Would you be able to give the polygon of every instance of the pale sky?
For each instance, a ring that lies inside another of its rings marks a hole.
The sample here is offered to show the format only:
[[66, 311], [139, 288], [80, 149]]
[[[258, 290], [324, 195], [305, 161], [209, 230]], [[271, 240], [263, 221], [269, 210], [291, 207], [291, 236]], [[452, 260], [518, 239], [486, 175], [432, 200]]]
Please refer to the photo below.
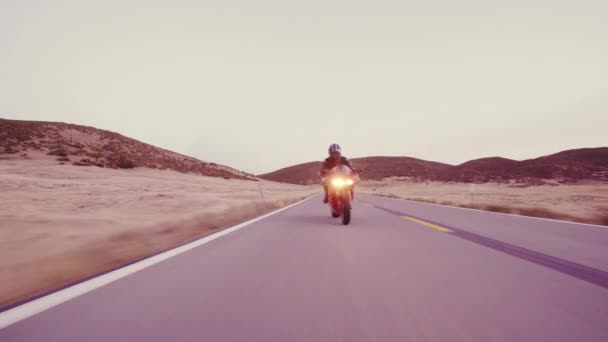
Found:
[[121, 1], [0, 0], [0, 117], [12, 119], [62, 121], [116, 131], [145, 142], [205, 160], [218, 162], [254, 173], [266, 172], [290, 165], [324, 158], [328, 144], [341, 143], [345, 156], [399, 155], [457, 164], [470, 159], [497, 155], [521, 160], [570, 148], [608, 146], [608, 1], [511, 0], [507, 1], [471, 0], [445, 1], [323, 0]]

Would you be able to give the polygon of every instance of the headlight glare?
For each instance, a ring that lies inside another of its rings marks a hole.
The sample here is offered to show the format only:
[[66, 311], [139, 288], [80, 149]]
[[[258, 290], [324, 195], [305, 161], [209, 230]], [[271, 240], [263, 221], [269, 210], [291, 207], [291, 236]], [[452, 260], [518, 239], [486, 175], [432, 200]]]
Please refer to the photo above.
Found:
[[343, 179], [339, 178], [334, 178], [332, 181], [332, 185], [335, 187], [343, 187], [345, 185], [345, 181]]

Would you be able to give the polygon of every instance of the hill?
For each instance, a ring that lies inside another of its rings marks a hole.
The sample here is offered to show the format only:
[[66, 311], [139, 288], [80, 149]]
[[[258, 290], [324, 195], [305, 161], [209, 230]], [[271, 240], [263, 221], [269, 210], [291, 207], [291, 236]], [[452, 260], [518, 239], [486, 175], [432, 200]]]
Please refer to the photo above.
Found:
[[72, 124], [53, 122], [27, 121], [0, 119], [0, 159], [17, 158], [53, 158], [62, 164], [69, 163], [79, 166], [93, 166], [111, 168], [127, 168], [142, 167], [165, 170], [172, 170], [183, 173], [197, 174], [206, 176], [255, 180], [253, 175], [225, 166], [199, 160], [141, 142], [110, 131]]
[[[608, 181], [608, 147], [600, 147], [569, 150], [550, 155], [528, 160], [519, 161], [498, 157], [483, 158], [468, 161], [459, 165], [452, 165], [407, 157], [376, 157], [356, 158], [352, 159], [353, 166], [362, 170], [361, 176], [362, 180], [379, 180], [392, 177], [403, 177], [419, 181], [488, 182], [514, 182], [536, 183], [540, 180], [552, 179], [561, 182], [573, 182], [583, 180], [595, 180]], [[310, 162], [281, 169], [270, 173], [258, 175], [263, 179], [281, 182], [299, 184], [309, 184], [318, 183], [318, 173], [321, 162]]]
[[[361, 175], [363, 179], [380, 179], [392, 177], [410, 177], [418, 179], [425, 179], [429, 177], [439, 178], [443, 177], [447, 177], [448, 171], [451, 165], [406, 157], [388, 157], [379, 156], [375, 157], [355, 158], [351, 160], [355, 167], [363, 171]], [[301, 164], [281, 169], [267, 174], [259, 175], [259, 177], [263, 179], [296, 184], [313, 184], [319, 182], [319, 173], [321, 161]]]

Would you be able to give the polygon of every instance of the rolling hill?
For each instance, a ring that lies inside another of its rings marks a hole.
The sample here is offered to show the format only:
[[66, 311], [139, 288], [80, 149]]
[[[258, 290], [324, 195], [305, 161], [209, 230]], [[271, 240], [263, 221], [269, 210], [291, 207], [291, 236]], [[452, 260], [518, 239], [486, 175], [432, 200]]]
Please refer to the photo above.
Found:
[[147, 144], [114, 132], [79, 125], [54, 122], [27, 121], [0, 119], [0, 159], [19, 158], [25, 159], [32, 158], [52, 158], [63, 164], [67, 163], [79, 166], [93, 166], [111, 168], [126, 168], [143, 167], [216, 177], [256, 180], [254, 175], [225, 166], [203, 161]]
[[[484, 182], [507, 182], [511, 181], [533, 183], [539, 180], [553, 179], [562, 182], [573, 182], [581, 180], [595, 180], [608, 181], [608, 147], [600, 147], [569, 150], [533, 159], [519, 161], [498, 157], [476, 159], [457, 165], [452, 165], [407, 157], [369, 157], [352, 159], [353, 166], [362, 170], [361, 176], [362, 180], [379, 180], [391, 177], [406, 177], [413, 180], [423, 181]], [[281, 182], [299, 184], [311, 184], [318, 183], [319, 179], [318, 174], [321, 162], [310, 162], [284, 168], [270, 173], [258, 175], [263, 179]]]

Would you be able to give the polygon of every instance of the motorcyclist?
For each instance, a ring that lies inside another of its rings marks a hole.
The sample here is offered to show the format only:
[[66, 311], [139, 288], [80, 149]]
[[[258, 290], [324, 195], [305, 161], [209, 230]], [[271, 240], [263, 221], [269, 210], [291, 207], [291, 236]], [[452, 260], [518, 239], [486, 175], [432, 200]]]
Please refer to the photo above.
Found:
[[323, 180], [324, 193], [324, 197], [323, 202], [328, 204], [328, 184], [326, 180], [327, 174], [330, 170], [337, 166], [342, 165], [349, 167], [352, 171], [352, 172], [356, 177], [356, 172], [351, 163], [347, 158], [341, 155], [341, 149], [340, 145], [336, 144], [331, 144], [328, 149], [329, 157], [324, 160], [321, 166], [320, 175]]

